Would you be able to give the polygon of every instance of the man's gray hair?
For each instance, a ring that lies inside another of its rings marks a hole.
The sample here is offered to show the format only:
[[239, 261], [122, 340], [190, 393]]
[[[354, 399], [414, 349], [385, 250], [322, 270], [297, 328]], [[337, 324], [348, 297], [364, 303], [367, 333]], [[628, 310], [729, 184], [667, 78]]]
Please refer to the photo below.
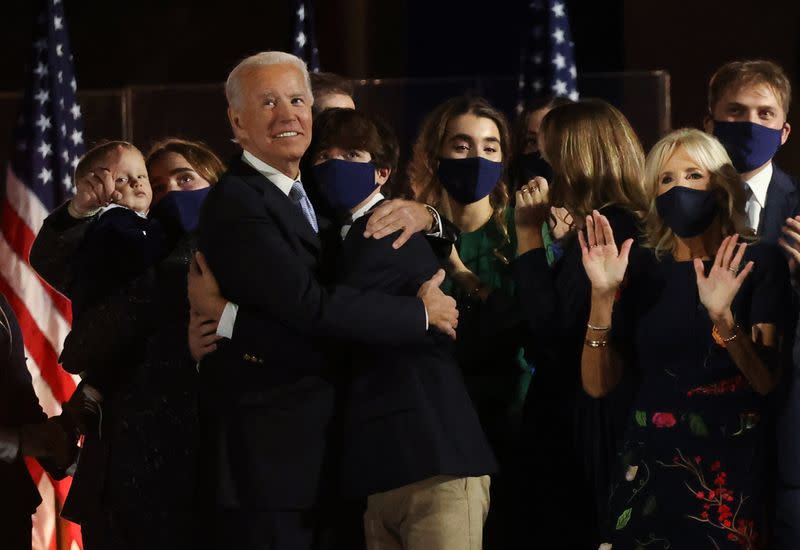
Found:
[[290, 64], [296, 66], [303, 74], [309, 96], [313, 103], [313, 98], [310, 79], [306, 64], [303, 60], [296, 56], [282, 51], [266, 51], [255, 54], [244, 59], [230, 72], [225, 85], [225, 90], [226, 96], [229, 106], [239, 106], [241, 98], [241, 93], [240, 78], [244, 70], [253, 66], [265, 66], [281, 64]]

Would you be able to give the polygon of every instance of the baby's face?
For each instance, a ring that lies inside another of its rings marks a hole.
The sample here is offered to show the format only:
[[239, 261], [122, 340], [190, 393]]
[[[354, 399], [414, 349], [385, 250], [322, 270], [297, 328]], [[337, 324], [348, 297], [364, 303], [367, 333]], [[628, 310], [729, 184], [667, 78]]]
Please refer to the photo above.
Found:
[[149, 210], [152, 198], [152, 193], [143, 156], [138, 151], [124, 149], [117, 158], [117, 162], [109, 167], [115, 182], [115, 189], [121, 196], [116, 203], [141, 213], [145, 213]]

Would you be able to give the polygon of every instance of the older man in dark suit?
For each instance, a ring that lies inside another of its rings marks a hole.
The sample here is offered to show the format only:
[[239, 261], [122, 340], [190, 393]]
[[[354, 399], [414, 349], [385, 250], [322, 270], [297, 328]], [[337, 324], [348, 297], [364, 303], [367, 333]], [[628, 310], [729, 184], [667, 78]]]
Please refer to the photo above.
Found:
[[344, 287], [325, 288], [322, 283], [320, 223], [299, 179], [299, 162], [310, 142], [312, 96], [304, 62], [283, 52], [264, 52], [243, 60], [230, 74], [226, 86], [231, 127], [244, 152], [229, 164], [229, 169], [207, 198], [199, 226], [199, 245], [208, 262], [199, 257], [199, 268], [211, 268], [226, 299], [202, 300], [190, 289], [194, 318], [209, 319], [225, 339], [201, 362], [201, 404], [206, 430], [205, 463], [206, 496], [212, 513], [214, 536], [207, 539], [214, 547], [288, 549], [312, 548], [314, 517], [334, 400], [325, 352], [327, 339], [336, 338], [350, 341], [399, 343], [424, 341], [429, 324], [453, 336], [458, 317], [454, 302], [438, 289], [443, 272], [422, 286], [418, 297], [396, 297]]

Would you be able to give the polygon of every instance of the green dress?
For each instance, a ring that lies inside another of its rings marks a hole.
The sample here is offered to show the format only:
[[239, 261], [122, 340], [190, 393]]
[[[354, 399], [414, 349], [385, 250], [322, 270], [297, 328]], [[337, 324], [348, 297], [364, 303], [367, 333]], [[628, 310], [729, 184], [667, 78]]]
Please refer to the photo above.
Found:
[[[501, 230], [493, 218], [477, 230], [462, 233], [456, 244], [459, 255], [465, 266], [480, 279], [481, 283], [493, 289], [485, 303], [469, 295], [449, 278], [443, 284], [442, 290], [456, 299], [460, 313], [456, 344], [456, 355], [472, 398], [486, 433], [500, 462], [512, 452], [517, 439], [522, 407], [531, 377], [531, 367], [523, 351], [526, 327], [515, 294], [510, 265], [516, 254], [517, 244], [513, 208], [508, 208], [505, 213], [507, 237]], [[549, 255], [551, 240], [546, 224], [543, 233]]]

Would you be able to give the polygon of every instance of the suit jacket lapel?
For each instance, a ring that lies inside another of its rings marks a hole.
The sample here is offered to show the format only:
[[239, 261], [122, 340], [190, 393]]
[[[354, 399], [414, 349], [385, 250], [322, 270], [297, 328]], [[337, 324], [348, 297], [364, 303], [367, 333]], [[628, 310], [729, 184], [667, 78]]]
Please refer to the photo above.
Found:
[[245, 181], [249, 185], [255, 188], [261, 192], [267, 207], [285, 226], [302, 240], [313, 248], [316, 253], [320, 248], [320, 240], [299, 207], [288, 197], [271, 181], [239, 158], [238, 160], [231, 163], [230, 170]]
[[792, 205], [797, 202], [796, 195], [798, 191], [790, 177], [773, 164], [773, 174], [769, 184], [764, 208], [760, 219], [758, 232], [765, 240], [772, 241], [777, 240], [780, 235], [774, 229], [782, 226], [784, 218], [791, 216]]

